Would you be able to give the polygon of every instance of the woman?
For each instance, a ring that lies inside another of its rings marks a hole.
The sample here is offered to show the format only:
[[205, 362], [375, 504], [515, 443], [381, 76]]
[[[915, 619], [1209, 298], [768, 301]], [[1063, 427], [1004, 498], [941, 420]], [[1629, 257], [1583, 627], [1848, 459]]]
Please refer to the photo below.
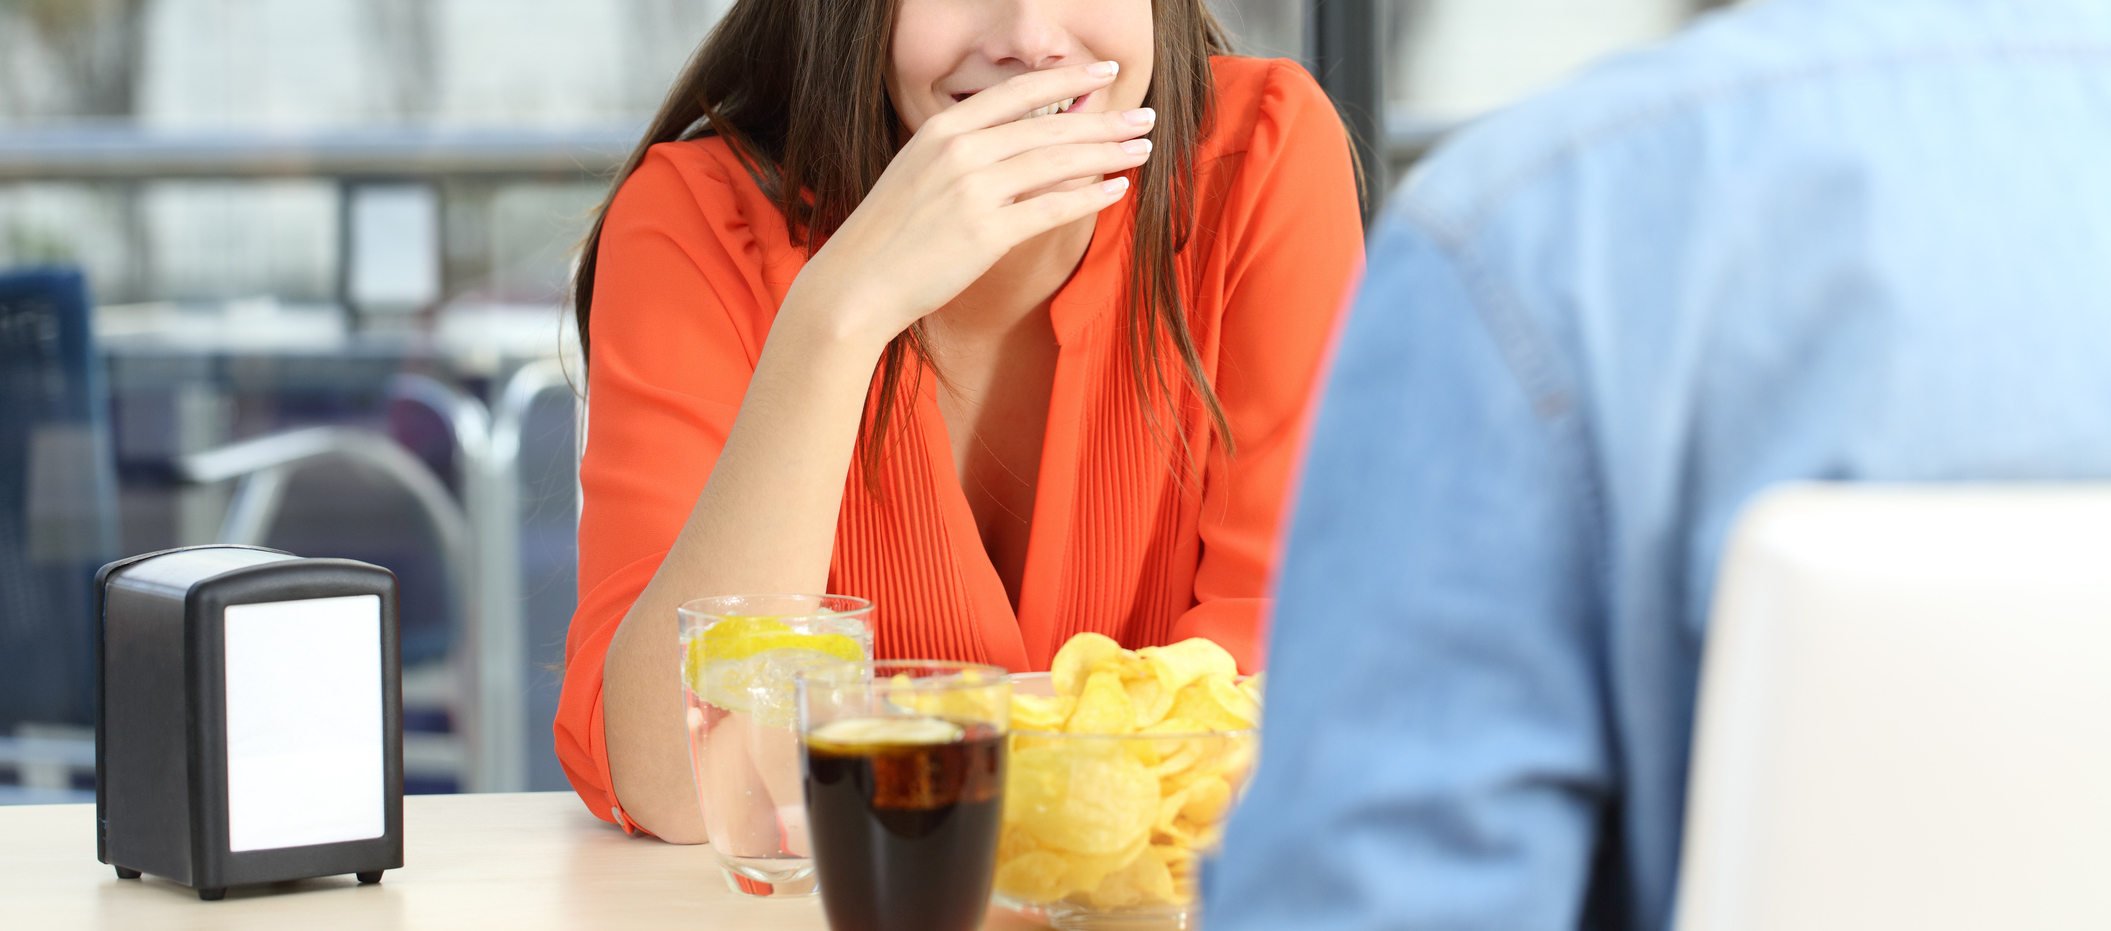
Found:
[[556, 738], [572, 784], [597, 814], [676, 842], [702, 841], [675, 675], [675, 606], [706, 594], [824, 590], [872, 598], [877, 652], [1042, 669], [1069, 635], [1096, 629], [1132, 647], [1207, 635], [1256, 667], [1261, 603], [1284, 486], [1322, 349], [1362, 248], [1347, 136], [1325, 97], [1296, 64], [1234, 58], [1201, 0], [739, 0], [676, 85], [586, 244], [574, 296], [589, 363], [590, 441], [582, 467], [580, 589]]

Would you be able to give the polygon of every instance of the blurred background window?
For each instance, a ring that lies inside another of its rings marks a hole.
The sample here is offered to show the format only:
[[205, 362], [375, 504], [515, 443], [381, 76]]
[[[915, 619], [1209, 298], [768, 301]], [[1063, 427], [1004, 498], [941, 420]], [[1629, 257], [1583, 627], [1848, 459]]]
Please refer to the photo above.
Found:
[[[565, 629], [574, 600], [578, 359], [561, 307], [577, 244], [614, 171], [684, 62], [731, 0], [0, 0], [0, 328], [8, 411], [0, 420], [0, 474], [11, 497], [0, 513], [0, 676], [0, 801], [78, 799], [92, 784], [87, 610], [62, 596], [83, 566], [121, 555], [218, 540], [369, 560], [395, 570], [403, 585], [408, 781], [412, 791], [559, 789], [566, 785], [549, 746]], [[1607, 55], [1666, 35], [1709, 4], [1683, 0], [1318, 0], [1354, 4], [1378, 26], [1364, 54], [1377, 70], [1374, 150], [1390, 183], [1443, 132]], [[1313, 61], [1313, 0], [1210, 0], [1246, 53]]]

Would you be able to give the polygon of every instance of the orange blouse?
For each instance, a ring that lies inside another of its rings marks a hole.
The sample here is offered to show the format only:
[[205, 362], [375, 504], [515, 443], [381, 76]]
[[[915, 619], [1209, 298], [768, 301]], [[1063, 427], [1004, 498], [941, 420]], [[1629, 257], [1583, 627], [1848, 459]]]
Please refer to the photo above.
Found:
[[[1295, 62], [1214, 58], [1216, 126], [1196, 157], [1199, 222], [1178, 263], [1193, 337], [1237, 439], [1233, 458], [1207, 446], [1208, 419], [1198, 402], [1185, 406], [1180, 426], [1196, 449], [1211, 449], [1200, 472], [1182, 480], [1140, 410], [1131, 373], [1122, 293], [1133, 233], [1133, 197], [1101, 213], [1085, 256], [1049, 309], [1060, 346], [1016, 617], [956, 476], [930, 373], [920, 380], [908, 416], [896, 418], [876, 497], [855, 465], [847, 481], [829, 577], [830, 591], [872, 599], [878, 655], [980, 661], [1019, 671], [1047, 669], [1054, 651], [1076, 632], [1100, 631], [1133, 648], [1205, 635], [1230, 649], [1250, 671], [1261, 664], [1263, 600], [1275, 551], [1278, 518], [1319, 363], [1363, 251], [1348, 139], [1327, 97]], [[675, 541], [727, 437], [776, 311], [805, 260], [780, 215], [721, 139], [655, 145], [615, 198], [601, 237], [591, 336], [589, 439], [580, 472], [585, 501], [579, 529], [579, 604], [569, 630], [565, 683], [555, 725], [557, 752], [574, 787], [597, 815], [618, 820], [602, 727], [601, 672], [612, 635]]]

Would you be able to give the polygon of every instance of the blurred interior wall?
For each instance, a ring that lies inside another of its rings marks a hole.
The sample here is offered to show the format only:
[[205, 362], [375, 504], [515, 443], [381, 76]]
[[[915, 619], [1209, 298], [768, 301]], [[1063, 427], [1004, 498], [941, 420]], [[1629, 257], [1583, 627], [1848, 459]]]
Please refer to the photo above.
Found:
[[1260, 57], [1301, 59], [1304, 55], [1303, 40], [1306, 14], [1305, 0], [1209, 0], [1209, 6], [1220, 22], [1232, 35], [1237, 52]]
[[726, 4], [726, 0], [363, 0], [148, 0], [138, 116], [147, 125], [226, 125], [302, 128], [409, 122], [445, 125], [566, 125], [639, 122], [657, 105], [677, 69]]
[[141, 46], [141, 11], [149, 0], [0, 0], [0, 125], [51, 118], [91, 117], [126, 117], [133, 112], [136, 70]]
[[[167, 130], [292, 132], [361, 126], [506, 127], [635, 126], [656, 108], [677, 71], [732, 0], [0, 0], [0, 126], [121, 119]], [[321, 303], [335, 297], [341, 208], [331, 181], [0, 184], [0, 266], [72, 261], [89, 269], [100, 303], [250, 299]], [[1594, 57], [1668, 33], [1705, 0], [1382, 0], [1389, 125], [1445, 126], [1550, 84]], [[553, 303], [569, 270], [569, 251], [602, 191], [593, 183], [453, 184], [444, 192], [446, 300]], [[1243, 52], [1295, 59], [1303, 54], [1306, 0], [1208, 0]]]
[[[640, 120], [658, 104], [676, 70], [732, 0], [0, 0], [0, 124], [59, 118], [132, 116], [154, 125], [261, 125], [290, 127], [407, 121], [512, 125]], [[1695, 10], [1725, 5], [1725, 0], [1379, 0], [1385, 9], [1389, 87], [1393, 101], [1431, 112], [1468, 113], [1499, 105], [1606, 51], [1662, 36]], [[1249, 54], [1296, 57], [1302, 53], [1304, 0], [1209, 0], [1213, 9]]]
[[1453, 120], [1485, 112], [1550, 85], [1584, 65], [1611, 52], [1659, 39], [1677, 29], [1695, 10], [1695, 0], [1389, 0], [1387, 94], [1390, 108], [1421, 118]]
[[[439, 128], [620, 127], [641, 124], [660, 103], [673, 77], [731, 0], [0, 0], [0, 132], [7, 127], [117, 121], [169, 131], [297, 132], [369, 126], [426, 126]], [[333, 300], [339, 271], [340, 202], [334, 181], [317, 179], [259, 182], [0, 183], [0, 267], [70, 262], [87, 268], [100, 303], [269, 299], [297, 303]], [[598, 183], [453, 183], [444, 193], [448, 235], [442, 260], [450, 300], [554, 304], [569, 273], [569, 253], [602, 192]]]

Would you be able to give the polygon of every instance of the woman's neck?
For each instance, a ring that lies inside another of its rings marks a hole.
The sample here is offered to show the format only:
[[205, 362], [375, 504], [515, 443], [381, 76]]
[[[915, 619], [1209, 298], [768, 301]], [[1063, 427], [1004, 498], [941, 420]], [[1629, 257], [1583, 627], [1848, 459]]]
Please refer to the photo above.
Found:
[[933, 314], [942, 329], [974, 341], [996, 338], [1026, 322], [1070, 279], [1090, 244], [1096, 218], [1088, 216], [1016, 246], [952, 301]]
[[1040, 459], [1059, 351], [1049, 310], [1052, 297], [1074, 273], [1091, 241], [1094, 218], [1088, 217], [1015, 247], [967, 290], [925, 320], [930, 347], [944, 379], [938, 401], [962, 489], [991, 562], [1017, 610], [1038, 487]]

